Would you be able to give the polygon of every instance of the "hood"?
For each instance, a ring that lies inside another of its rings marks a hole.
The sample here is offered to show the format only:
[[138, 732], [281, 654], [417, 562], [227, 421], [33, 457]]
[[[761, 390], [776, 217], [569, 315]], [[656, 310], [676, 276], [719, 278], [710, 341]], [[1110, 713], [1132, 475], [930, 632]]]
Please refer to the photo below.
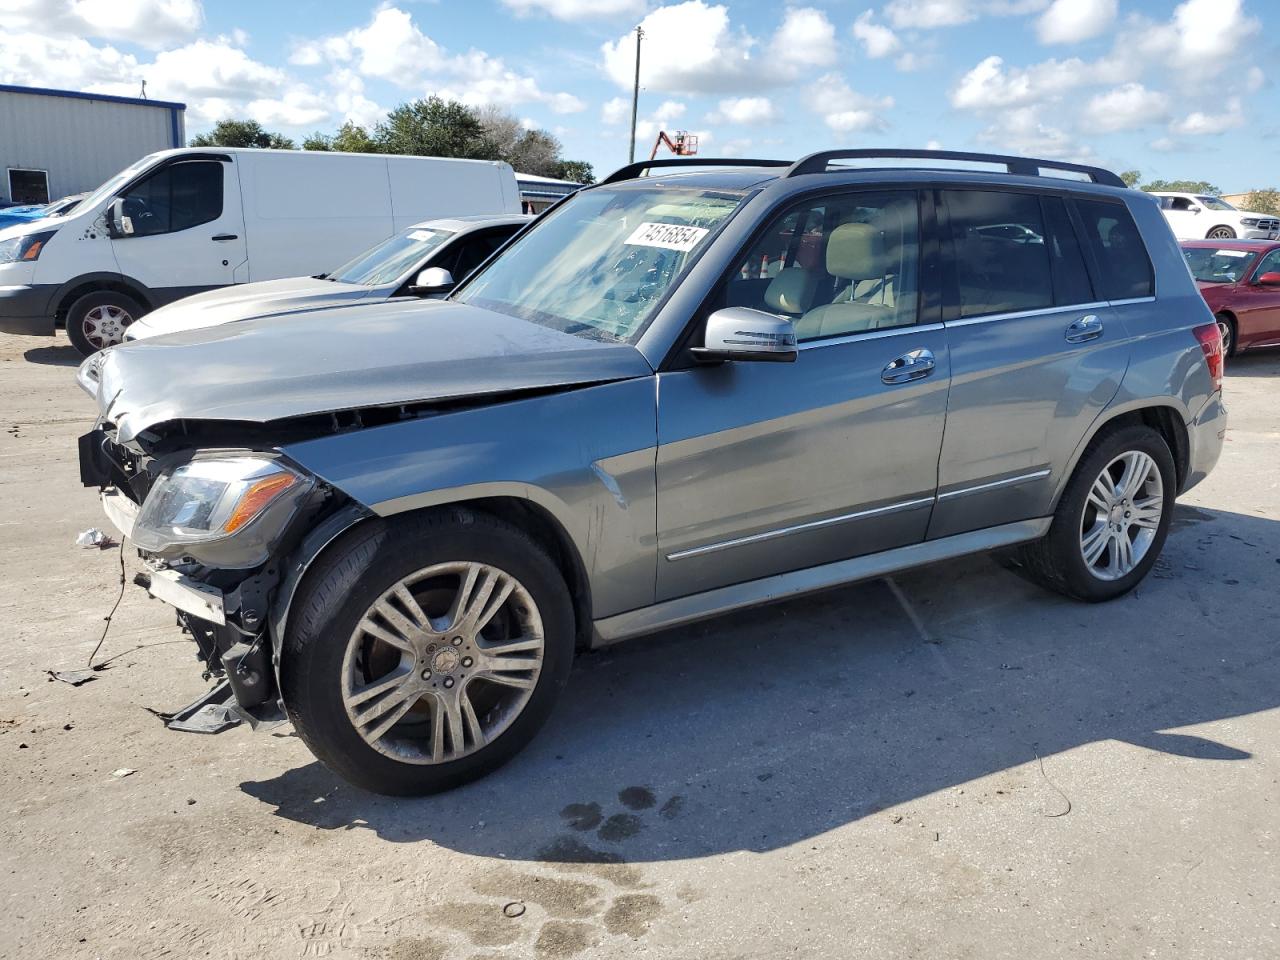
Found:
[[230, 286], [187, 297], [145, 315], [130, 327], [130, 339], [143, 339], [163, 334], [196, 329], [268, 315], [349, 304], [363, 299], [378, 292], [378, 288], [305, 277], [297, 277]]
[[370, 407], [453, 399], [530, 389], [589, 384], [651, 375], [652, 369], [639, 351], [630, 345], [592, 341], [462, 303], [417, 300], [380, 303], [271, 317], [151, 338], [107, 349], [84, 362], [78, 379], [97, 396], [100, 412], [117, 427], [119, 441], [127, 443], [149, 427], [177, 419], [264, 422], [285, 418]]
[[0, 241], [11, 239], [42, 231], [45, 227], [45, 218], [36, 219], [28, 218], [22, 218], [7, 222], [4, 217], [8, 210], [0, 210]]

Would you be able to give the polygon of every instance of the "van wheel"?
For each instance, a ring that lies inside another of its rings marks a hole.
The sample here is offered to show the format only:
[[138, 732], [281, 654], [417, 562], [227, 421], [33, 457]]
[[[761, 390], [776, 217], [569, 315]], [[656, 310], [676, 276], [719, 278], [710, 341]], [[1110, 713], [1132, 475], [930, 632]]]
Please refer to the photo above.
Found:
[[1086, 602], [1102, 602], [1122, 595], [1138, 584], [1155, 564], [1169, 531], [1176, 491], [1176, 475], [1169, 447], [1159, 433], [1146, 426], [1126, 426], [1106, 433], [1091, 443], [1063, 493], [1047, 536], [1020, 549], [1020, 560], [1031, 577], [1050, 589]]
[[72, 303], [67, 315], [65, 328], [72, 343], [82, 355], [88, 356], [104, 348], [122, 342], [125, 329], [147, 311], [138, 302], [129, 296], [109, 290], [102, 290], [85, 294]]
[[382, 795], [423, 795], [449, 789], [492, 772], [524, 747], [546, 720], [568, 680], [574, 649], [574, 613], [567, 585], [546, 552], [524, 532], [487, 514], [443, 509], [399, 520], [369, 522], [323, 557], [295, 603], [281, 664], [282, 699], [300, 737], [320, 760], [349, 782]]
[[1224, 240], [1235, 239], [1236, 235], [1235, 231], [1231, 228], [1227, 226], [1218, 226], [1213, 228], [1207, 233], [1206, 238], [1211, 239]]

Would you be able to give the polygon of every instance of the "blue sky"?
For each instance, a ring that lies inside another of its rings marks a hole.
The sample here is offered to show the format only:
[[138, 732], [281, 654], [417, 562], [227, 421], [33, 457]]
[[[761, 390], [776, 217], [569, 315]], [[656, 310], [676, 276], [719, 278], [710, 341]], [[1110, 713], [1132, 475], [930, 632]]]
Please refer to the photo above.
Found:
[[206, 130], [217, 118], [249, 116], [298, 138], [312, 130], [332, 131], [346, 118], [369, 124], [401, 101], [436, 93], [477, 105], [493, 103], [561, 138], [567, 157], [589, 160], [602, 173], [626, 161], [635, 24], [645, 27], [638, 150], [647, 154], [657, 129], [696, 131], [704, 154], [788, 157], [831, 146], [922, 146], [1016, 152], [1140, 169], [1146, 177], [1208, 179], [1229, 192], [1280, 183], [1280, 102], [1272, 65], [1280, 61], [1280, 2], [1270, 0], [918, 0], [777, 2], [773, 0], [392, 0], [385, 2], [198, 0], [0, 0], [0, 82], [136, 95], [143, 78], [151, 97], [188, 103], [188, 133]]

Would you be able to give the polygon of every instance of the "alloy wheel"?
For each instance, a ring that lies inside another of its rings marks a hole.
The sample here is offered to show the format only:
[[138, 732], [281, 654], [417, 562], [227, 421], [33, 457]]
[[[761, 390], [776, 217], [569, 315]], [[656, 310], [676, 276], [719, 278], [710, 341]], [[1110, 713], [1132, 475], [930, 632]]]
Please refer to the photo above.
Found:
[[1235, 235], [1231, 229], [1219, 227], [1209, 232], [1208, 239], [1234, 239]]
[[108, 304], [104, 304], [92, 308], [85, 313], [82, 320], [82, 327], [85, 338], [92, 346], [99, 350], [122, 342], [125, 330], [133, 321], [131, 314], [119, 306]]
[[1154, 540], [1161, 521], [1164, 503], [1162, 477], [1154, 458], [1141, 451], [1131, 450], [1114, 458], [1100, 473], [1091, 487], [1082, 513], [1080, 547], [1086, 567], [1093, 576], [1106, 581], [1118, 580], [1132, 572], [1142, 561]]
[[542, 618], [528, 590], [512, 576], [491, 565], [469, 562], [436, 564], [405, 577], [380, 596], [366, 611], [349, 638], [342, 669], [342, 697], [347, 716], [363, 740], [378, 752], [399, 761], [416, 764], [440, 764], [472, 754], [501, 735], [523, 712], [537, 683], [545, 654]]
[[1220, 332], [1222, 341], [1222, 351], [1224, 356], [1229, 355], [1232, 344], [1231, 334], [1232, 335], [1231, 325], [1226, 319], [1220, 319], [1217, 321]]

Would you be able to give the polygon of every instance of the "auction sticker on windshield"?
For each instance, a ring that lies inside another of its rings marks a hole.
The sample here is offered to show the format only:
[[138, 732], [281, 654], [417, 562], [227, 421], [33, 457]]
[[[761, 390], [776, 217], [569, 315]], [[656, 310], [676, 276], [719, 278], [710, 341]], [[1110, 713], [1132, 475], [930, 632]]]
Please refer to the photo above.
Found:
[[664, 248], [684, 252], [691, 251], [710, 230], [704, 228], [666, 223], [654, 223], [646, 222], [640, 224], [624, 242], [625, 244]]

